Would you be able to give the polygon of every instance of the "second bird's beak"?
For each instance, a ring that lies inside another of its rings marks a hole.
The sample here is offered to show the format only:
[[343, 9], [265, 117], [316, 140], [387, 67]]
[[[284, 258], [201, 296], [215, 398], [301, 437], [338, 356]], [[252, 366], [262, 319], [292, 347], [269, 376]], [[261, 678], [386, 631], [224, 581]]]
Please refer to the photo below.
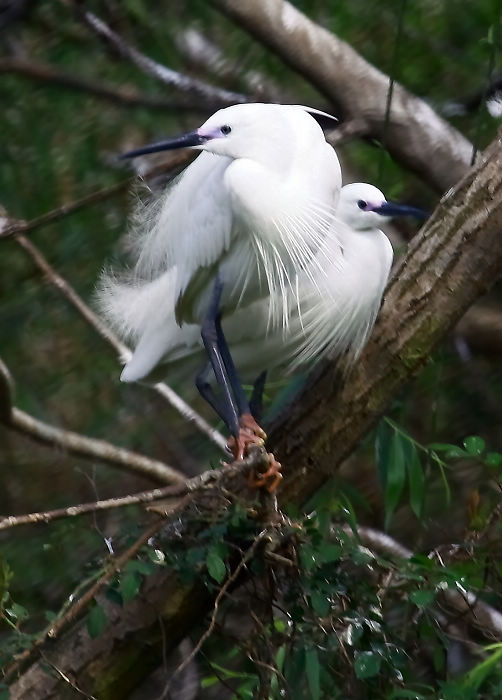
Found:
[[425, 221], [429, 215], [426, 211], [411, 206], [390, 202], [384, 202], [383, 204], [371, 210], [380, 215], [391, 217], [404, 216], [412, 216], [421, 221]]
[[174, 138], [144, 146], [125, 153], [120, 156], [121, 159], [130, 158], [162, 151], [201, 146], [209, 140], [210, 137], [201, 135], [198, 130], [190, 132]]

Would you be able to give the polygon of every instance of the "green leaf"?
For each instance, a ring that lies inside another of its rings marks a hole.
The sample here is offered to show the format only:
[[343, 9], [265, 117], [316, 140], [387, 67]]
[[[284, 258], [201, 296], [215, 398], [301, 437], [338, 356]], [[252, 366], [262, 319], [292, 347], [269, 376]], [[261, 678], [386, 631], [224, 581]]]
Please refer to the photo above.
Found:
[[485, 465], [489, 467], [499, 467], [502, 463], [502, 454], [495, 452], [489, 452], [485, 458]]
[[328, 613], [331, 607], [330, 601], [328, 600], [327, 595], [322, 593], [318, 591], [313, 591], [310, 595], [310, 599], [312, 607], [314, 611], [317, 615], [321, 617], [325, 617]]
[[307, 571], [312, 571], [317, 565], [317, 553], [311, 545], [307, 544], [301, 544], [299, 551], [301, 564], [303, 568]]
[[317, 558], [321, 564], [334, 562], [339, 560], [343, 553], [342, 546], [327, 542], [322, 542], [318, 549], [317, 554]]
[[128, 572], [134, 572], [138, 573], [142, 575], [150, 575], [157, 569], [154, 563], [150, 561], [138, 560], [129, 560], [124, 567], [124, 571]]
[[415, 446], [412, 442], [407, 441], [404, 446], [406, 465], [408, 473], [409, 495], [410, 506], [418, 519], [422, 514], [425, 491], [425, 480], [423, 471], [419, 456]]
[[87, 629], [90, 637], [94, 639], [98, 637], [107, 625], [107, 617], [105, 612], [100, 605], [96, 604], [91, 609], [87, 617]]
[[484, 681], [499, 663], [502, 657], [502, 645], [498, 644], [490, 646], [495, 649], [494, 653], [476, 666], [464, 676], [464, 686], [472, 690], [478, 690]]
[[9, 700], [10, 696], [10, 692], [8, 688], [4, 683], [0, 683], [0, 700]]
[[434, 591], [430, 590], [420, 589], [410, 593], [409, 598], [416, 606], [421, 608], [426, 607], [432, 603], [434, 599], [435, 595]]
[[209, 575], [218, 583], [221, 583], [224, 579], [226, 575], [226, 567], [224, 561], [218, 553], [216, 547], [211, 546], [208, 551], [206, 558], [206, 563]]
[[105, 595], [108, 600], [117, 605], [122, 606], [124, 601], [121, 594], [115, 587], [109, 586], [106, 590]]
[[391, 440], [386, 469], [385, 498], [385, 528], [387, 529], [390, 523], [392, 516], [401, 496], [404, 487], [406, 475], [406, 468], [404, 456], [403, 441], [400, 435], [395, 430]]
[[466, 454], [465, 451], [460, 448], [456, 445], [448, 443], [438, 443], [434, 442], [427, 445], [427, 448], [436, 452], [448, 452], [458, 450], [464, 455]]
[[439, 453], [443, 452], [445, 453], [444, 457], [447, 459], [464, 458], [470, 456], [469, 452], [456, 445], [447, 443], [430, 443], [427, 447], [431, 453]]
[[134, 572], [129, 572], [122, 575], [121, 576], [119, 584], [120, 593], [124, 602], [128, 602], [136, 597], [140, 588], [142, 580], [141, 576]]
[[165, 555], [163, 551], [158, 549], [152, 549], [148, 548], [148, 555], [151, 561], [156, 565], [166, 565], [166, 559]]
[[205, 561], [207, 554], [206, 547], [191, 547], [186, 553], [185, 560], [189, 568], [192, 568]]
[[17, 603], [13, 603], [10, 607], [5, 609], [5, 612], [12, 618], [21, 621], [29, 617], [29, 613], [25, 607]]
[[318, 652], [316, 648], [308, 648], [305, 652], [306, 673], [312, 700], [320, 700], [320, 666]]
[[484, 452], [485, 446], [485, 441], [481, 437], [477, 436], [468, 436], [463, 442], [465, 448], [470, 455], [476, 456], [480, 456]]
[[366, 651], [362, 652], [356, 652], [355, 658], [354, 669], [357, 678], [360, 679], [370, 678], [375, 676], [379, 673], [382, 659], [380, 655], [371, 651]]
[[411, 700], [425, 700], [425, 696], [415, 690], [397, 689], [392, 692], [393, 693], [389, 696], [389, 700], [396, 700], [404, 698], [407, 698]]
[[385, 419], [382, 419], [379, 424], [376, 432], [375, 447], [375, 460], [377, 465], [382, 486], [384, 488], [386, 483], [387, 469], [391, 446], [391, 442], [395, 432], [391, 426], [387, 423]]

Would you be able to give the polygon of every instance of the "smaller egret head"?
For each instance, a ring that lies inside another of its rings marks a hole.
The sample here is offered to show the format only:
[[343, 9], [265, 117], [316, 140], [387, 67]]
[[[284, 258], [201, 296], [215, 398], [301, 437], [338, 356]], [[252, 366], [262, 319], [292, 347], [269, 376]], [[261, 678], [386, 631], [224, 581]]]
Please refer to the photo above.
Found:
[[188, 147], [207, 151], [232, 158], [249, 158], [259, 160], [271, 160], [275, 162], [282, 154], [286, 159], [295, 135], [300, 132], [307, 137], [311, 133], [318, 135], [320, 131], [319, 124], [331, 120], [333, 124], [337, 122], [336, 118], [318, 110], [296, 105], [283, 105], [258, 103], [236, 105], [221, 109], [210, 117], [196, 130], [168, 140], [148, 145], [124, 154], [122, 158], [129, 158], [156, 152]]
[[426, 212], [420, 209], [387, 201], [383, 193], [376, 187], [367, 183], [353, 183], [344, 186], [341, 191], [338, 211], [340, 218], [352, 228], [360, 231], [378, 229], [384, 221], [397, 216], [413, 216], [422, 222], [429, 216]]

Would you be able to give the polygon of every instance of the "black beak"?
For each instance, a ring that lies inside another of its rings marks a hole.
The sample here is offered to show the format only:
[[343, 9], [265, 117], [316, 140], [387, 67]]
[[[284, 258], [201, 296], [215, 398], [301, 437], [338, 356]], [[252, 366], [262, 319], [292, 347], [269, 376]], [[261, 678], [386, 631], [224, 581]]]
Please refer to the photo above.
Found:
[[172, 139], [147, 145], [125, 153], [120, 156], [121, 159], [132, 158], [139, 156], [167, 150], [172, 150], [197, 146], [204, 144], [208, 139], [207, 137], [199, 135], [198, 131], [193, 131]]
[[425, 221], [429, 215], [426, 211], [413, 207], [407, 205], [403, 205], [391, 202], [386, 202], [379, 207], [374, 208], [372, 211], [378, 214], [391, 217], [404, 216], [410, 216], [414, 217], [420, 221]]

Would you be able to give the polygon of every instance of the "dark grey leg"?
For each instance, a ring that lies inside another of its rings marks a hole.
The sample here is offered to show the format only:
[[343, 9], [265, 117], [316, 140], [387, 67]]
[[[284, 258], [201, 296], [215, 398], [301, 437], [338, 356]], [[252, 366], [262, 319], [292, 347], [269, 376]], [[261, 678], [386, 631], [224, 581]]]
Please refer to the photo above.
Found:
[[226, 409], [223, 402], [219, 399], [209, 381], [209, 376], [212, 370], [212, 365], [209, 361], [206, 366], [198, 373], [195, 380], [196, 386], [200, 394], [204, 399], [213, 409], [216, 413], [224, 422], [227, 427], [231, 424], [232, 416]]
[[[217, 319], [220, 315], [220, 303], [223, 286], [218, 278], [215, 283], [212, 300], [206, 318], [202, 324], [201, 333], [202, 339], [215, 375], [216, 381], [222, 391], [224, 408], [220, 402], [216, 401], [219, 411], [210, 399], [209, 402], [226, 423], [230, 431], [236, 438], [239, 434], [239, 412], [232, 394], [232, 388], [226, 367], [219, 345], [219, 335], [217, 329]], [[207, 380], [199, 375], [197, 386], [202, 386], [207, 396]], [[212, 399], [217, 399], [211, 389]], [[228, 346], [225, 351], [228, 353]], [[205, 399], [205, 394], [201, 392]]]
[[238, 415], [240, 416], [251, 412], [249, 401], [243, 388], [242, 383], [233, 361], [221, 324], [221, 313], [219, 313], [215, 320], [215, 324], [220, 352], [233, 393], [237, 405]]
[[263, 408], [263, 394], [267, 376], [267, 370], [264, 370], [257, 378], [254, 383], [251, 398], [249, 402], [250, 412], [256, 421], [260, 422], [262, 418]]

